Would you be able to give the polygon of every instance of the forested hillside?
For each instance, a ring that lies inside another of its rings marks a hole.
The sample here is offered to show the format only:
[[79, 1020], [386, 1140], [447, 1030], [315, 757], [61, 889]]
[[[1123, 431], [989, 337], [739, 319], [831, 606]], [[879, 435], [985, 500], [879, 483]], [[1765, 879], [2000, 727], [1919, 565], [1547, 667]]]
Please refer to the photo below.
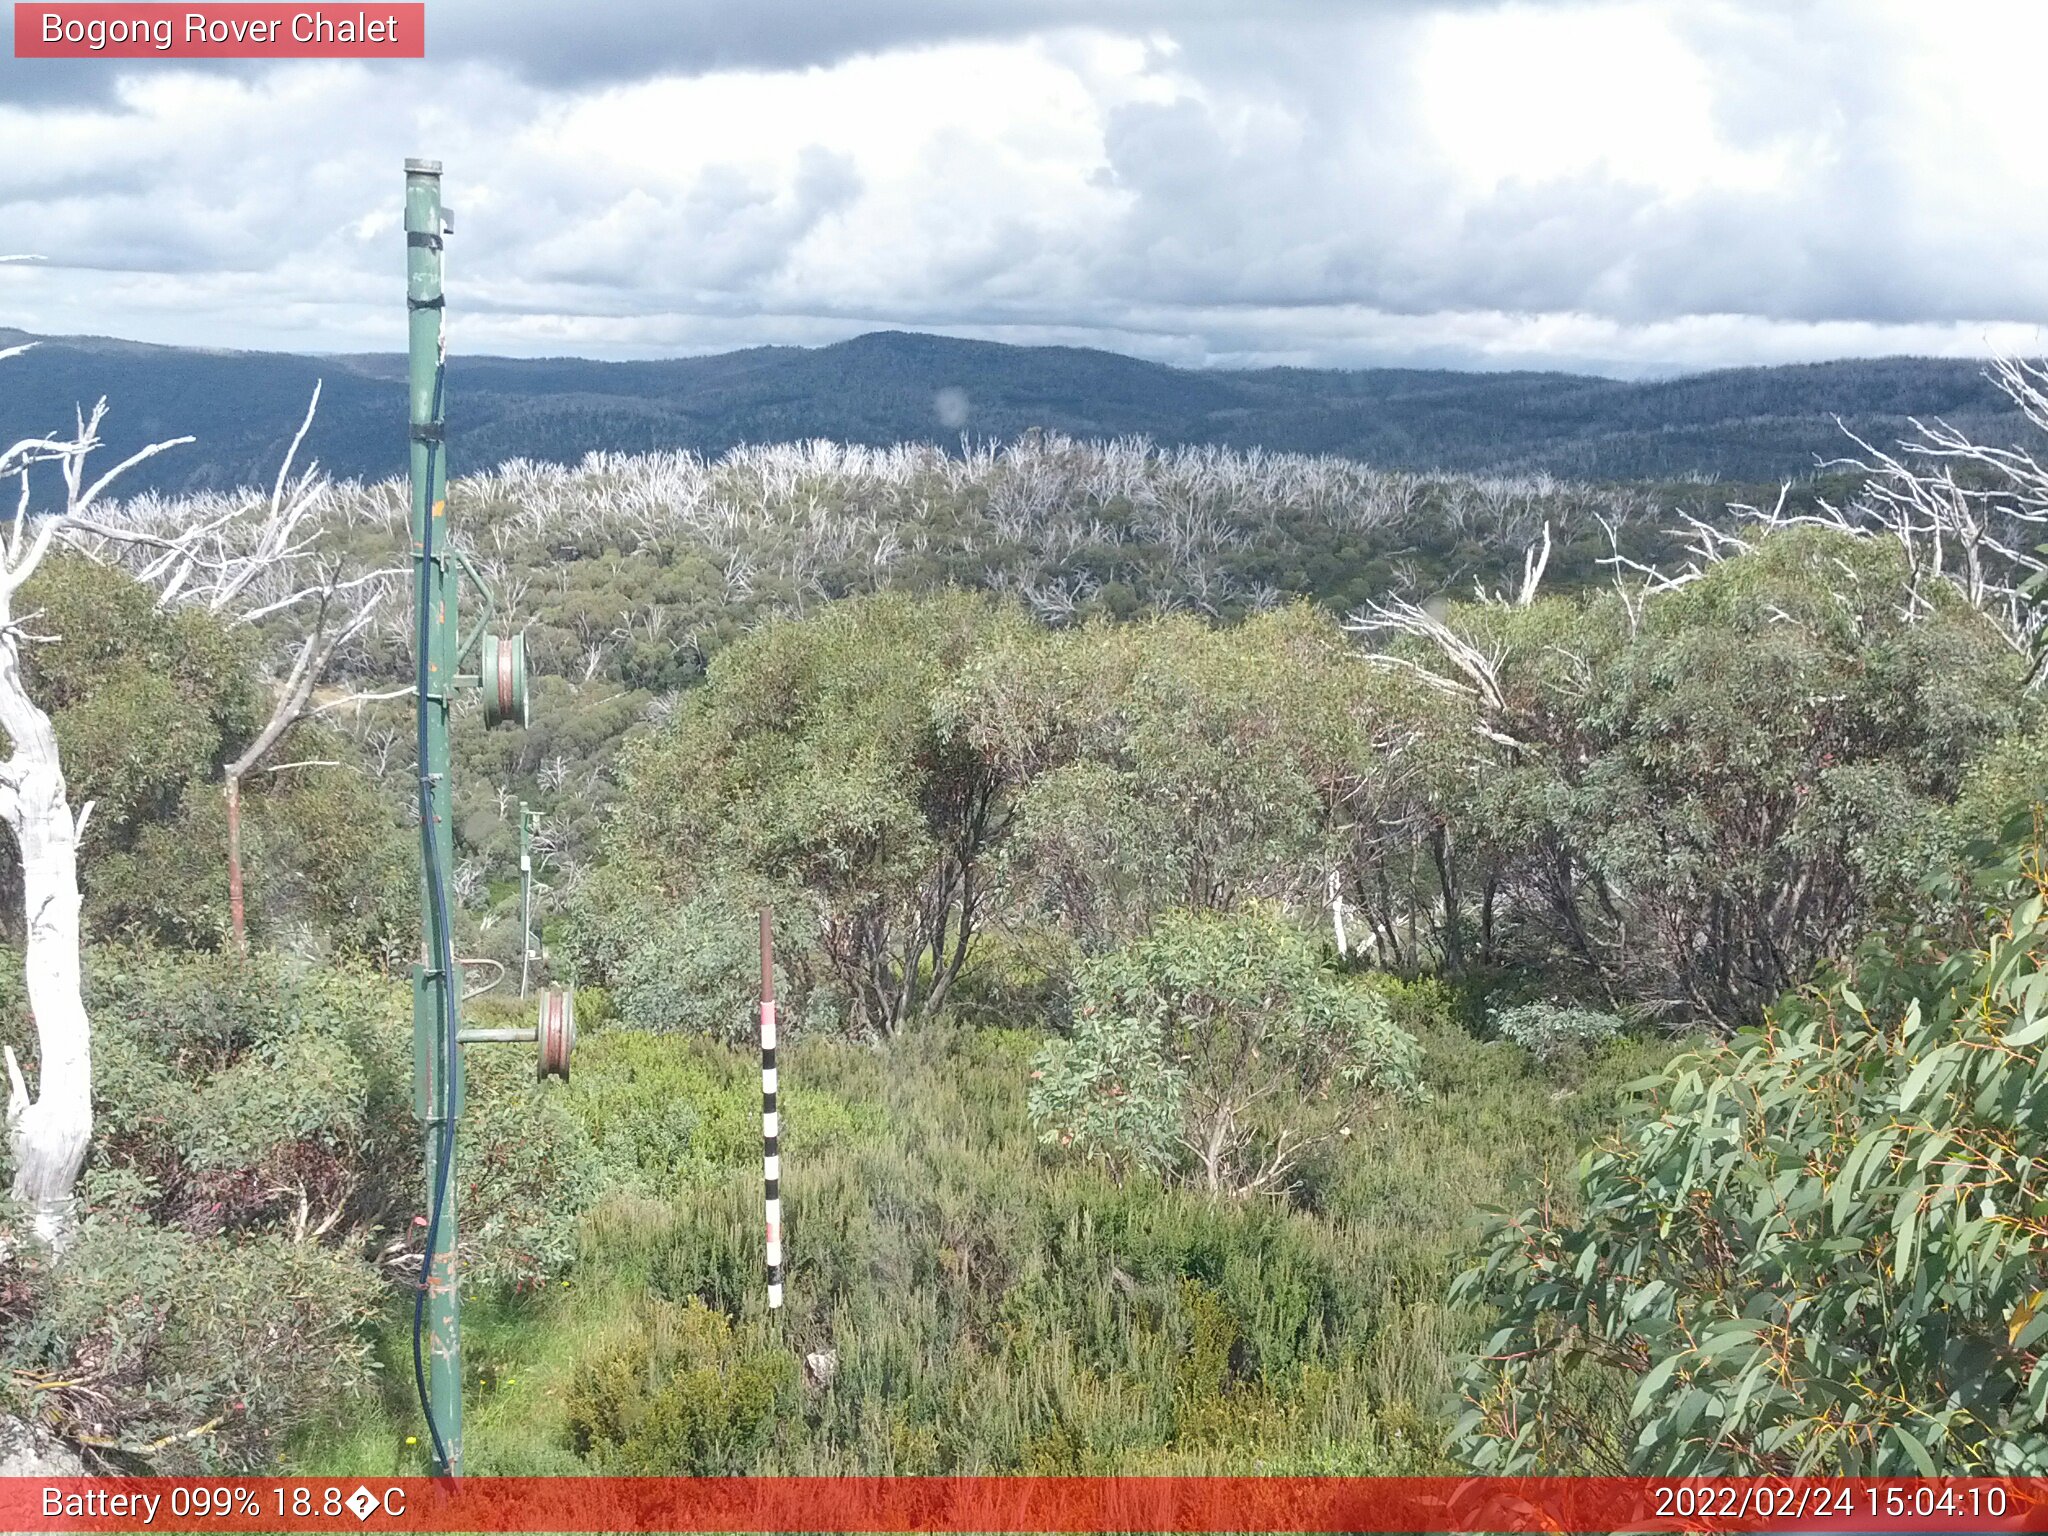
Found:
[[[454, 903], [475, 1023], [517, 1022], [519, 804], [537, 808], [544, 982], [575, 985], [584, 1034], [569, 1083], [536, 1084], [528, 1055], [474, 1047], [459, 1150], [473, 1472], [576, 1472], [2048, 1472], [2048, 1341], [2028, 1134], [2046, 1093], [2039, 580], [2048, 487], [2034, 457], [1934, 438], [1898, 462], [1759, 504], [1558, 479], [1385, 471], [1339, 457], [1093, 442], [1050, 433], [968, 452], [828, 443], [504, 463], [452, 486], [448, 522], [498, 592], [539, 673], [530, 725], [487, 725], [473, 692], [456, 709]], [[90, 1155], [54, 1245], [11, 1205], [0, 1227], [0, 1405], [114, 1469], [423, 1471], [408, 1338], [422, 1207], [407, 1021], [418, 933], [404, 488], [274, 478], [262, 488], [69, 509], [0, 549], [4, 656], [62, 752], [94, 1053]], [[777, 948], [788, 1307], [763, 1305], [756, 923], [771, 906]], [[36, 1010], [0, 992], [0, 1037], [35, 1080]], [[49, 943], [6, 862], [0, 941]], [[2039, 376], [2006, 371], [2008, 408], [2048, 428]]]
[[[1083, 348], [1028, 348], [890, 331], [816, 349], [777, 347], [658, 362], [458, 357], [450, 361], [450, 412], [462, 435], [458, 470], [481, 470], [515, 457], [573, 464], [591, 451], [689, 450], [714, 455], [736, 445], [818, 437], [863, 445], [1008, 441], [1034, 428], [1089, 438], [1143, 436], [1159, 443], [1346, 456], [1385, 469], [1557, 475], [1588, 481], [1714, 479], [1765, 483], [1804, 475], [1852, 448], [1835, 421], [1883, 447], [1909, 433], [1909, 416], [1945, 418], [1983, 442], [2011, 440], [2022, 420], [1976, 362], [1900, 358], [1730, 370], [1644, 383], [1560, 374], [1382, 370], [1185, 370]], [[107, 427], [111, 452], [174, 433], [196, 435], [197, 445], [142, 468], [133, 485], [192, 491], [262, 482], [316, 377], [326, 380], [325, 408], [310, 448], [336, 476], [377, 479], [403, 472], [401, 358], [203, 352], [89, 338], [54, 338], [0, 372], [0, 438], [54, 427], [67, 402], [108, 394], [121, 405]], [[0, 347], [22, 337], [0, 329]]]

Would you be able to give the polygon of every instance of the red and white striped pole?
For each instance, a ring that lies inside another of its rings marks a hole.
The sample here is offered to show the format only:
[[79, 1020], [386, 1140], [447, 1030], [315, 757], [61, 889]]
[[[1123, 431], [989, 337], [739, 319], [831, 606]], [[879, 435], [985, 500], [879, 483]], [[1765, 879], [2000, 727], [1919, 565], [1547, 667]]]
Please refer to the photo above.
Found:
[[783, 1273], [779, 1154], [778, 1078], [776, 1059], [776, 1008], [773, 987], [772, 907], [763, 907], [760, 913], [761, 984], [760, 1019], [763, 1107], [763, 1148], [768, 1306], [771, 1311], [782, 1307]]

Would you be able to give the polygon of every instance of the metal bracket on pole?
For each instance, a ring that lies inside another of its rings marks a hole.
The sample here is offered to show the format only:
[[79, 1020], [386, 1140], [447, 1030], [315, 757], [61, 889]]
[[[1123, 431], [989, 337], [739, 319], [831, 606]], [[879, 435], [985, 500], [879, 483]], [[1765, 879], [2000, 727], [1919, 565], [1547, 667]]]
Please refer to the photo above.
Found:
[[453, 553], [461, 574], [467, 576], [483, 601], [483, 609], [469, 635], [458, 646], [456, 664], [458, 670], [472, 656], [497, 612], [497, 601], [495, 593], [467, 552], [458, 547]]

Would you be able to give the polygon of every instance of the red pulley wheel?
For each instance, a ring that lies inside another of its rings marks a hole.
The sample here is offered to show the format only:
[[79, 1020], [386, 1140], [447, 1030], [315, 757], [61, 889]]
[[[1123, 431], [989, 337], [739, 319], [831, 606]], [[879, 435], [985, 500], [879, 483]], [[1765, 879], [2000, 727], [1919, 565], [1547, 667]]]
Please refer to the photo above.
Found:
[[542, 993], [539, 1004], [537, 1077], [544, 1080], [551, 1075], [568, 1080], [570, 1059], [575, 1040], [574, 1004], [572, 990], [551, 988]]
[[523, 633], [501, 636], [487, 633], [482, 637], [481, 672], [480, 680], [486, 727], [492, 727], [508, 722], [523, 727], [529, 722], [528, 681]]

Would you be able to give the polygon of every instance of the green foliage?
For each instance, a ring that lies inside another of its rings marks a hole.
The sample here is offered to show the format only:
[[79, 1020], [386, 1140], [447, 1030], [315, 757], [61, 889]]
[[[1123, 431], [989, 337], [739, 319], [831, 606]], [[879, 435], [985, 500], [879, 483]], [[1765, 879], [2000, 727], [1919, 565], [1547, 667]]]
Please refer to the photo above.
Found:
[[609, 973], [621, 1020], [636, 1028], [681, 1029], [737, 1043], [756, 1031], [760, 978], [758, 926], [750, 912], [716, 896], [685, 902], [649, 940], [637, 946]]
[[1073, 1039], [1047, 1047], [1035, 1061], [1030, 1107], [1043, 1139], [1115, 1161], [1169, 1170], [1183, 1166], [1212, 1190], [1286, 1189], [1304, 1150], [1332, 1137], [1353, 1135], [1351, 1125], [1314, 1125], [1317, 1108], [1334, 1095], [1341, 1110], [1362, 1086], [1397, 1095], [1419, 1092], [1419, 1048], [1413, 1036], [1393, 1025], [1381, 997], [1332, 973], [1300, 931], [1270, 910], [1229, 915], [1167, 913], [1148, 937], [1085, 962], [1077, 976], [1077, 1027]]
[[0, 1359], [73, 1436], [120, 1467], [164, 1476], [274, 1468], [276, 1454], [292, 1435], [313, 1426], [338, 1426], [376, 1383], [369, 1329], [384, 1284], [368, 1264], [327, 1247], [268, 1232], [231, 1242], [109, 1216], [88, 1219], [59, 1264], [39, 1250], [17, 1256], [0, 1292]]
[[630, 755], [614, 844], [658, 879], [664, 895], [679, 896], [705, 871], [728, 867], [755, 881], [796, 887], [814, 915], [822, 962], [850, 998], [856, 1023], [885, 1034], [937, 1009], [959, 969], [986, 897], [983, 858], [999, 829], [996, 784], [979, 758], [944, 738], [934, 722], [934, 700], [975, 649], [1020, 621], [976, 599], [958, 595], [921, 602], [886, 596], [833, 606], [807, 622], [774, 624], [723, 653], [667, 731]]
[[[202, 950], [222, 948], [230, 935], [226, 817], [219, 772], [260, 727], [266, 697], [245, 639], [197, 608], [157, 609], [154, 592], [119, 569], [61, 552], [48, 559], [23, 591], [41, 629], [58, 638], [23, 648], [30, 695], [51, 715], [73, 808], [93, 804], [79, 852], [87, 934]], [[392, 964], [407, 952], [416, 922], [416, 894], [397, 806], [362, 772], [354, 743], [326, 727], [302, 723], [290, 738], [300, 761], [322, 763], [280, 775], [258, 774], [245, 788], [243, 833], [247, 916], [251, 934], [311, 951]], [[18, 883], [12, 840], [0, 840], [0, 923], [19, 936]]]
[[392, 1223], [408, 1192], [412, 1137], [405, 995], [389, 984], [348, 970], [309, 971], [272, 957], [177, 956], [157, 950], [93, 950], [87, 968], [87, 1002], [95, 1027], [96, 1177], [126, 1169], [151, 1219], [197, 1233], [314, 1228], [351, 1234]]
[[[411, 1111], [409, 999], [404, 989], [359, 969], [308, 966], [260, 951], [249, 958], [100, 947], [87, 953], [87, 1002], [94, 1024], [96, 1142], [81, 1191], [87, 1216], [81, 1238], [56, 1267], [31, 1251], [31, 1283], [0, 1282], [0, 1355], [35, 1383], [73, 1382], [38, 1395], [72, 1437], [150, 1470], [245, 1470], [269, 1463], [294, 1432], [347, 1411], [374, 1388], [370, 1322], [395, 1293], [378, 1265], [416, 1233], [422, 1198], [419, 1126]], [[582, 1121], [533, 1082], [530, 1056], [474, 1051], [459, 1147], [463, 1269], [472, 1298], [534, 1285], [572, 1260], [577, 1217], [596, 1189], [598, 1158]], [[18, 1045], [28, 1032], [16, 987], [0, 1031]]]
[[[1584, 1138], [1613, 1119], [1617, 1084], [1660, 1066], [1669, 1048], [1627, 1041], [1571, 1083], [1532, 1094], [1522, 1051], [1476, 1040], [1447, 1020], [1430, 985], [1377, 988], [1426, 1044], [1427, 1098], [1389, 1101], [1354, 1137], [1327, 1144], [1297, 1202], [1224, 1200], [1138, 1174], [1118, 1185], [1087, 1164], [1041, 1152], [1018, 1089], [1038, 1040], [1029, 1030], [933, 1028], [875, 1046], [814, 1035], [785, 1062], [787, 1304], [771, 1333], [784, 1372], [815, 1351], [837, 1354], [829, 1386], [811, 1377], [772, 1415], [773, 1435], [752, 1443], [742, 1415], [726, 1466], [753, 1473], [1438, 1473], [1459, 1357], [1483, 1340], [1483, 1318], [1442, 1298], [1472, 1239], [1472, 1208], [1515, 1199], [1570, 1163]], [[681, 1313], [695, 1301], [731, 1326], [694, 1321], [685, 1371], [706, 1360], [742, 1369], [767, 1346], [759, 1220], [758, 1117], [750, 1054], [695, 1038], [601, 1033], [565, 1099], [596, 1129], [620, 1127], [621, 1094], [637, 1101], [652, 1125], [665, 1103], [722, 1121], [729, 1092], [736, 1126], [730, 1153], [714, 1163], [683, 1147], [664, 1170], [650, 1140], [646, 1178], [606, 1196], [583, 1219], [580, 1259], [565, 1281], [512, 1307], [482, 1302], [465, 1314], [474, 1362], [488, 1364], [470, 1401], [469, 1454], [476, 1470], [585, 1472], [617, 1446], [599, 1436], [589, 1459], [575, 1455], [576, 1382], [624, 1379], [617, 1396], [644, 1406], [662, 1393], [635, 1341], [650, 1295]], [[322, 1434], [302, 1465], [359, 1473], [417, 1467], [416, 1422], [395, 1395], [372, 1433]], [[705, 1381], [667, 1422], [732, 1426], [723, 1392]], [[678, 1430], [669, 1445], [717, 1446], [719, 1436]], [[689, 1458], [662, 1448], [641, 1467], [667, 1471]], [[597, 1424], [614, 1397], [595, 1390], [582, 1400]]]
[[[259, 704], [248, 650], [215, 620], [194, 610], [158, 611], [153, 592], [124, 573], [76, 555], [57, 553], [43, 563], [18, 600], [36, 615], [37, 632], [62, 638], [23, 647], [24, 682], [53, 721], [72, 805], [94, 804], [80, 850], [86, 921], [95, 933], [163, 929], [184, 940], [213, 935], [225, 927], [225, 869], [213, 878], [221, 899], [207, 916], [189, 917], [187, 904], [208, 890], [207, 878], [191, 879], [199, 861], [167, 858], [151, 847], [167, 885], [135, 878], [129, 867], [139, 842], [161, 843], [167, 828], [191, 821], [188, 809], [203, 804], [208, 781], [231, 750], [256, 727]], [[19, 933], [19, 883], [12, 840], [0, 844], [0, 904], [12, 932]], [[214, 846], [224, 865], [224, 842]]]
[[1575, 1057], [1617, 1039], [1626, 1029], [1625, 1021], [1615, 1015], [1591, 1009], [1541, 1001], [1501, 1009], [1491, 1017], [1495, 1035], [1527, 1050], [1541, 1062], [1552, 1064]]
[[[417, 945], [419, 888], [416, 837], [406, 828], [391, 796], [365, 773], [354, 745], [338, 732], [302, 722], [289, 737], [289, 756], [323, 764], [264, 779], [243, 801], [245, 877], [251, 923], [258, 938], [290, 942], [334, 960], [368, 960], [388, 972], [403, 970]], [[219, 841], [204, 844], [217, 872], [208, 878], [224, 882], [224, 827]]]
[[[560, 1096], [592, 1140], [604, 1166], [604, 1187], [662, 1194], [678, 1182], [713, 1183], [742, 1168], [758, 1172], [761, 1153], [761, 1103], [757, 1057], [731, 1053], [702, 1040], [679, 1041], [628, 1029], [611, 1029], [579, 1041], [573, 1078]], [[781, 1107], [784, 1148], [792, 1156], [818, 1155], [842, 1143], [854, 1132], [855, 1116], [848, 1106], [798, 1077], [784, 1086]]]
[[456, 1156], [460, 1218], [458, 1254], [466, 1286], [526, 1289], [564, 1270], [574, 1256], [577, 1219], [602, 1188], [602, 1164], [588, 1131], [553, 1086], [535, 1081], [531, 1056], [524, 1050], [485, 1047], [465, 1053], [466, 1099], [458, 1127]]
[[1590, 1153], [1580, 1172], [1581, 1221], [1529, 1210], [1497, 1224], [1479, 1267], [1462, 1278], [1455, 1294], [1500, 1306], [1502, 1325], [1470, 1379], [1460, 1445], [1473, 1466], [1492, 1471], [1594, 1467], [1683, 1475], [1796, 1472], [1850, 1475], [2037, 1474], [2048, 1469], [2048, 1373], [2039, 1362], [2048, 1324], [2035, 1250], [2042, 1211], [2028, 1141], [2047, 1105], [2048, 883], [2037, 829], [2031, 828], [1978, 882], [1997, 897], [1986, 914], [1957, 931], [1934, 924], [1866, 945], [1848, 976], [1827, 978], [1779, 1004], [1761, 1029], [1669, 1066], [1621, 1133]]
[[[759, 902], [746, 886], [732, 882], [708, 882], [682, 904], [648, 899], [644, 891], [619, 888], [634, 884], [633, 874], [612, 870], [578, 894], [570, 945], [579, 974], [606, 977], [605, 997], [622, 1023], [639, 1030], [685, 1032], [734, 1043], [757, 1037], [760, 989]], [[808, 1021], [833, 1024], [833, 989], [812, 982], [806, 962], [807, 924], [784, 903], [775, 920], [777, 1015], [784, 1034], [793, 1034]]]
[[1113, 1001], [1084, 1000], [1068, 1039], [1044, 1048], [1034, 1062], [1028, 1105], [1033, 1121], [1042, 1127], [1041, 1136], [1082, 1157], [1103, 1161], [1119, 1176], [1133, 1167], [1170, 1171], [1181, 1161], [1184, 1075], [1167, 1055], [1162, 1032], [1126, 1012]]
[[[1457, 1357], [1477, 1343], [1479, 1301], [1507, 1312], [1463, 1430], [1464, 1453], [1492, 1468], [2041, 1470], [2041, 1303], [2025, 1267], [2038, 909], [2010, 908], [2012, 934], [1939, 932], [1956, 898], [1927, 903], [1928, 934], [1778, 1009], [1765, 1029], [1671, 1071], [1650, 1108], [1563, 1193], [1543, 1181], [1663, 1049], [1551, 994], [1733, 1027], [1838, 954], [2048, 761], [2020, 663], [1989, 624], [1938, 582], [1914, 593], [1887, 543], [1795, 529], [1641, 602], [1584, 594], [1612, 518], [1625, 555], [1658, 553], [1640, 492], [1379, 474], [1344, 462], [1081, 446], [1053, 437], [999, 452], [752, 450], [719, 462], [599, 456], [573, 472], [524, 463], [459, 486], [460, 511], [527, 591], [540, 723], [485, 733], [464, 702], [456, 780], [466, 952], [512, 956], [519, 795], [547, 812], [540, 868], [574, 892], [549, 941], [628, 1028], [588, 1033], [571, 1086], [537, 1088], [525, 1052], [473, 1052], [461, 1151], [465, 1267], [491, 1344], [555, 1323], [522, 1446], [553, 1470], [1430, 1470]], [[419, 1181], [401, 994], [349, 965], [401, 966], [415, 945], [401, 705], [296, 743], [337, 762], [252, 783], [244, 823], [256, 957], [247, 965], [105, 949], [90, 957], [101, 1107], [80, 1288], [0, 1276], [0, 1351], [32, 1383], [109, 1370], [57, 1404], [77, 1432], [100, 1410], [143, 1465], [245, 1467], [338, 1400], [364, 1403], [372, 1262], [417, 1236]], [[60, 644], [31, 652], [81, 799], [99, 801], [82, 850], [93, 932], [209, 950], [227, 933], [220, 760], [247, 739], [263, 695], [238, 641], [108, 572], [57, 562], [40, 578]], [[753, 912], [774, 903], [786, 1024], [848, 1023], [873, 1051], [791, 1027], [784, 1110], [792, 1308], [773, 1340], [761, 1321]], [[1463, 663], [1411, 635], [1377, 666], [1300, 592], [1335, 610], [1497, 578], [1553, 524], [1562, 598], [1443, 609]], [[1365, 955], [1416, 980], [1339, 975], [1277, 909], [1319, 920], [1334, 892]], [[1533, 1204], [1446, 1305], [1467, 1211], [1483, 1200]], [[363, 550], [391, 531], [380, 491], [343, 488], [336, 506]], [[502, 1358], [478, 1377], [507, 1425], [522, 1406]], [[187, 1319], [162, 1300], [196, 1286], [232, 1307]], [[1508, 1000], [1487, 1043], [1445, 1028]], [[367, 635], [354, 667], [397, 670], [389, 640]], [[799, 1376], [810, 1347], [838, 1351], [832, 1382]], [[276, 1381], [270, 1347], [327, 1397]], [[1287, 1201], [1213, 1200], [1211, 1191], [1286, 1190]]]
[[794, 1404], [796, 1367], [791, 1356], [767, 1343], [742, 1339], [727, 1319], [692, 1298], [680, 1306], [657, 1299], [646, 1301], [610, 1344], [577, 1368], [567, 1414], [572, 1445], [595, 1471], [617, 1475], [662, 1476], [728, 1475], [740, 1472], [773, 1436], [777, 1415]]
[[1254, 899], [1285, 899], [1316, 890], [1344, 855], [1372, 747], [1372, 716], [1394, 688], [1344, 653], [1336, 627], [1303, 606], [1255, 617], [1228, 631], [1183, 616], [1127, 625], [1094, 625], [1058, 634], [1016, 632], [974, 662], [945, 703], [948, 728], [1016, 789], [1017, 821], [1013, 862], [1025, 899], [1058, 912], [1071, 932], [1094, 945], [1134, 937], [1165, 909], [1228, 910]]
[[[1476, 652], [1497, 657], [1499, 702], [1486, 710], [1497, 742], [1432, 792], [1437, 827], [1428, 851], [1447, 916], [1440, 949], [1453, 968], [1504, 963], [1581, 977], [1623, 1001], [1737, 1025], [1849, 947], [1880, 910], [1913, 900], [1925, 872], [1954, 857], [1958, 838], [1948, 811], [1974, 762], [2038, 710], [2023, 686], [2024, 665], [1991, 622], [1943, 585], [1912, 601], [1904, 561], [1887, 542], [1805, 527], [1774, 534], [1628, 615], [1619, 597], [1457, 609], [1447, 622]], [[1360, 881], [1369, 902], [1378, 876]]]
[[[174, 807], [160, 819], [145, 820], [135, 827], [127, 846], [108, 849], [83, 863], [89, 884], [84, 911], [92, 930], [192, 950], [217, 950], [228, 944], [231, 929], [225, 800], [218, 786], [195, 778], [186, 783]], [[266, 910], [260, 900], [254, 907], [259, 916]]]

